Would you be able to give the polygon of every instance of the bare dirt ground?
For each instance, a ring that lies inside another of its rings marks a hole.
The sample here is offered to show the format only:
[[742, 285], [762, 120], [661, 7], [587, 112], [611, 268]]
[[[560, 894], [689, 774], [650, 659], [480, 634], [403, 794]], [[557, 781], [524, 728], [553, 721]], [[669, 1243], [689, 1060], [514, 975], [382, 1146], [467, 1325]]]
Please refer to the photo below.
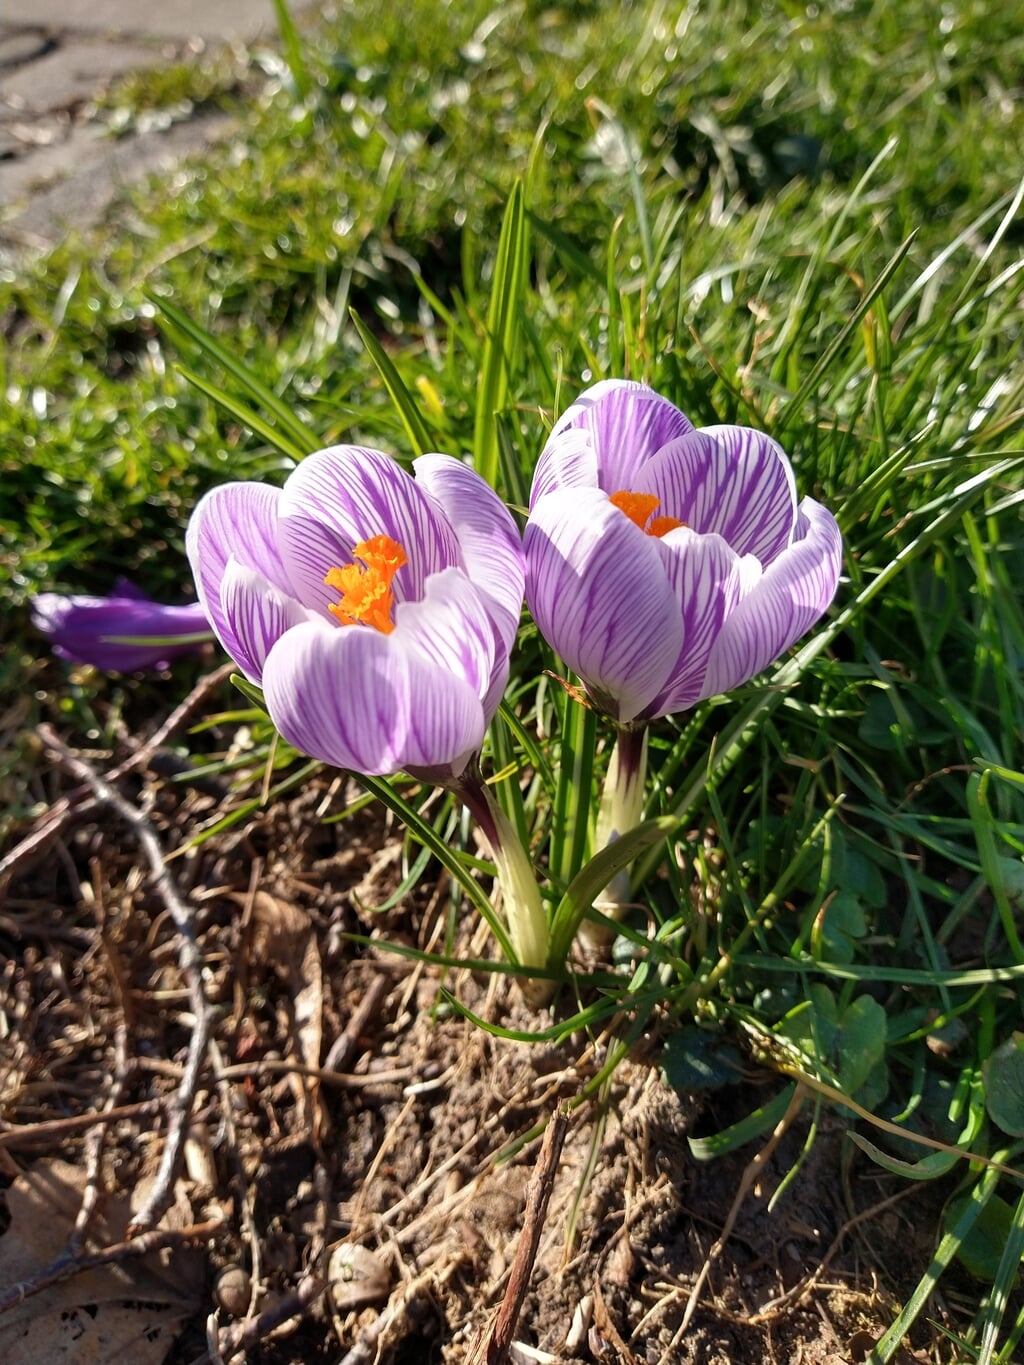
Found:
[[[33, 817], [10, 830], [0, 889], [0, 1358], [12, 1365], [57, 1361], [197, 1365], [199, 1361], [405, 1365], [539, 1362], [833, 1365], [864, 1360], [927, 1264], [946, 1187], [907, 1184], [872, 1167], [844, 1139], [842, 1118], [824, 1109], [805, 1155], [813, 1106], [794, 1112], [775, 1138], [713, 1163], [695, 1161], [686, 1138], [719, 1131], [782, 1088], [782, 1079], [752, 1065], [736, 1086], [702, 1099], [668, 1089], [658, 1072], [658, 1019], [607, 1083], [581, 1102], [615, 1035], [578, 1036], [559, 1047], [498, 1039], [465, 1020], [443, 997], [441, 983], [476, 1014], [510, 1028], [537, 1030], [508, 976], [441, 971], [385, 950], [380, 942], [441, 950], [452, 927], [460, 953], [488, 953], [486, 935], [456, 907], [436, 867], [390, 910], [377, 911], [403, 879], [402, 837], [373, 806], [337, 824], [323, 821], [353, 796], [348, 778], [325, 770], [267, 805], [258, 804], [263, 769], [181, 780], [180, 742], [201, 716], [238, 705], [221, 672], [216, 688], [206, 678], [177, 715], [122, 722], [115, 752], [44, 727], [40, 732]], [[954, 1328], [977, 1303], [978, 1285], [956, 1278], [924, 1316]], [[923, 1318], [897, 1360], [951, 1361], [950, 1345]], [[244, 802], [253, 804], [242, 822], [194, 847], [189, 841]], [[224, 753], [245, 738], [222, 724], [191, 743]], [[769, 1200], [801, 1154], [803, 1166], [771, 1211]], [[24, 707], [5, 717], [11, 743]]]

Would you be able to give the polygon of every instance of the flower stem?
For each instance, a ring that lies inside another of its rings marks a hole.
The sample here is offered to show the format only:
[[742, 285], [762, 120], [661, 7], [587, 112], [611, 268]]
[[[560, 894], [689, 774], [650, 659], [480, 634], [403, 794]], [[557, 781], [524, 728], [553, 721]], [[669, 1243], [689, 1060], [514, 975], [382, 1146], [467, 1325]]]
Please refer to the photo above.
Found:
[[[547, 961], [549, 941], [549, 925], [532, 863], [515, 830], [482, 778], [477, 767], [466, 768], [460, 776], [447, 784], [463, 803], [487, 839], [496, 866], [497, 882], [502, 894], [502, 903], [517, 966], [543, 968]], [[546, 1005], [554, 994], [555, 982], [533, 977], [519, 977], [519, 984], [526, 1002], [537, 1009]]]
[[[620, 725], [603, 787], [597, 820], [596, 845], [599, 851], [641, 823], [647, 767], [648, 733], [646, 724], [635, 725]], [[611, 918], [620, 919], [631, 900], [630, 872], [627, 867], [615, 877], [594, 902], [595, 907]], [[580, 929], [580, 937], [591, 947], [607, 946], [610, 936], [608, 929], [585, 920]]]

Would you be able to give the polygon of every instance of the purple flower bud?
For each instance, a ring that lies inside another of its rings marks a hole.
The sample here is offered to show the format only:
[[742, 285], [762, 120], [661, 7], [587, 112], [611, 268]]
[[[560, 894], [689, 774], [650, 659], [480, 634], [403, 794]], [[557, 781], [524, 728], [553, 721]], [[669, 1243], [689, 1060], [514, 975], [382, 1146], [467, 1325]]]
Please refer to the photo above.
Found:
[[152, 600], [126, 579], [118, 579], [110, 596], [67, 595], [55, 593], [40, 594], [32, 601], [32, 623], [50, 641], [55, 654], [68, 661], [91, 665], [104, 671], [129, 672], [140, 669], [163, 669], [173, 658], [200, 651], [210, 637], [208, 620], [201, 605], [167, 606]]

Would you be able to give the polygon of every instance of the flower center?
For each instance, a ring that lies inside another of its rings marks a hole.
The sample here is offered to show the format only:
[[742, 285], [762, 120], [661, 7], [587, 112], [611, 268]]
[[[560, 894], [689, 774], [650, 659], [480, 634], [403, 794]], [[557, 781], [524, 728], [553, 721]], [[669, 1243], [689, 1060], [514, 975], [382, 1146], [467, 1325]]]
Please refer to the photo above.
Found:
[[656, 516], [652, 515], [660, 505], [660, 499], [651, 494], [632, 492], [628, 490], [620, 490], [610, 495], [610, 502], [621, 511], [636, 525], [648, 535], [662, 537], [670, 531], [688, 524], [669, 516]]
[[331, 567], [323, 582], [343, 594], [340, 603], [327, 605], [330, 611], [342, 625], [366, 624], [387, 635], [395, 629], [392, 615], [395, 603], [391, 585], [395, 575], [408, 561], [403, 547], [387, 535], [379, 535], [353, 546], [353, 563], [343, 567]]

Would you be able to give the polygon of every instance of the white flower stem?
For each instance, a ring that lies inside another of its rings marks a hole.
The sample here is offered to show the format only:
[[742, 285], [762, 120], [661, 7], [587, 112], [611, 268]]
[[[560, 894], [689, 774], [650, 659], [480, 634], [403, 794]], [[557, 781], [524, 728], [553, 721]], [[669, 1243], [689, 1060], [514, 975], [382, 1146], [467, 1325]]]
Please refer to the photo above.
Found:
[[[546, 968], [549, 945], [549, 923], [532, 863], [513, 826], [477, 770], [468, 769], [450, 785], [474, 818], [487, 839], [495, 863], [505, 919], [517, 966]], [[541, 1008], [551, 1001], [556, 983], [540, 978], [524, 976], [517, 978], [524, 998], [534, 1008]]]
[[[646, 725], [619, 727], [601, 795], [596, 828], [596, 848], [601, 850], [641, 823], [647, 769], [648, 733]], [[622, 870], [594, 901], [595, 908], [613, 919], [621, 919], [631, 900], [630, 869]], [[610, 939], [610, 932], [604, 927], [584, 920], [580, 928], [580, 938], [590, 947], [606, 946]]]

